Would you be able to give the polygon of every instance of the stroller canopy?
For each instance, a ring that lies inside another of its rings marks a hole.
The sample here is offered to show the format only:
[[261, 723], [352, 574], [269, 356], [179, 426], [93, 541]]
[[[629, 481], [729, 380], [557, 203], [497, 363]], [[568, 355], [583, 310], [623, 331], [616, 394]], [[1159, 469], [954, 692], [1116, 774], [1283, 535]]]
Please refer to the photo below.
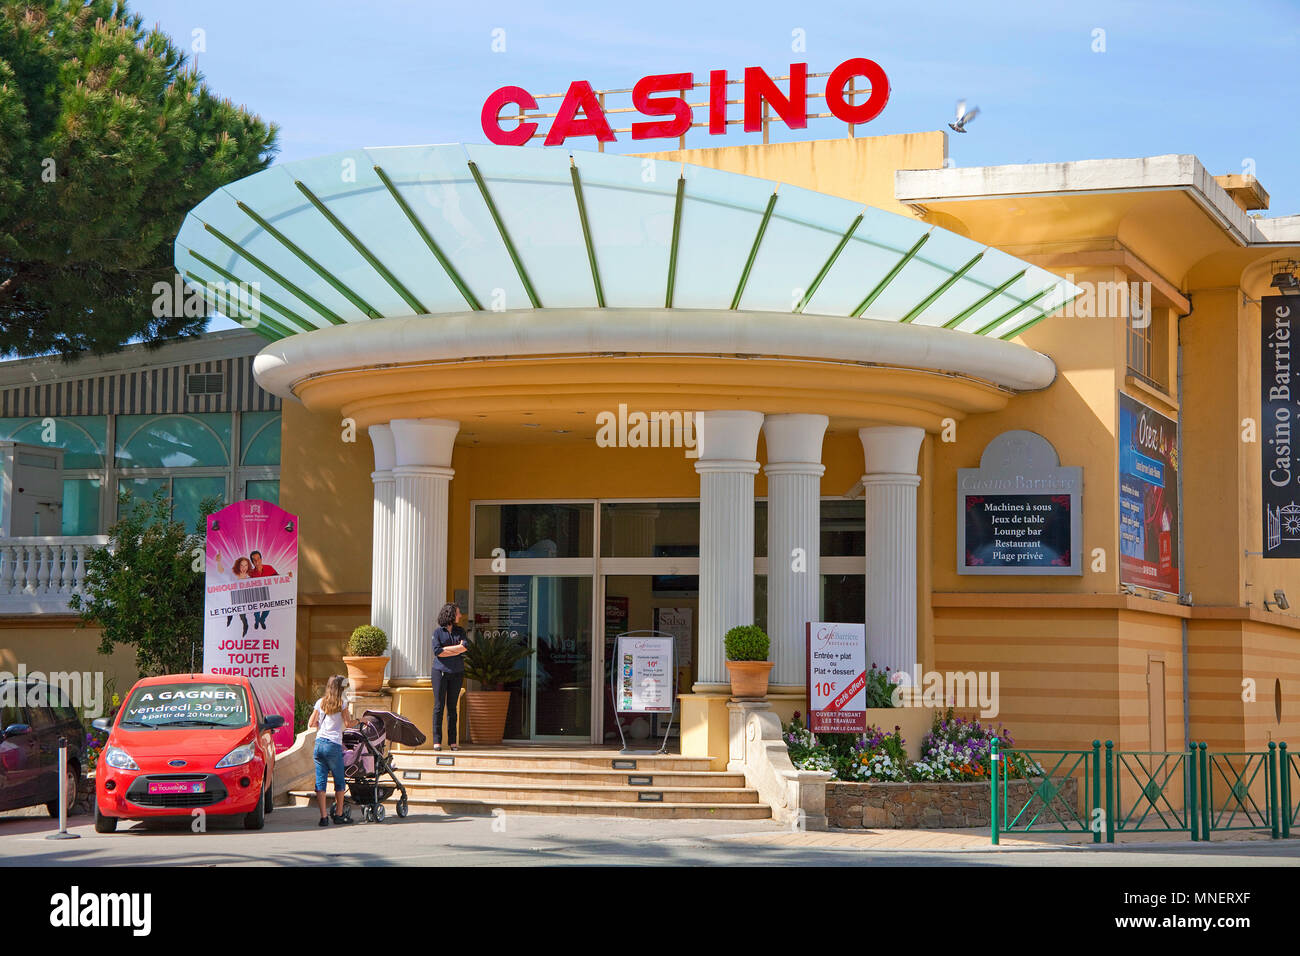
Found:
[[390, 712], [366, 710], [362, 717], [373, 717], [382, 723], [385, 737], [389, 740], [407, 746], [417, 747], [424, 743], [426, 738], [422, 731], [408, 719]]

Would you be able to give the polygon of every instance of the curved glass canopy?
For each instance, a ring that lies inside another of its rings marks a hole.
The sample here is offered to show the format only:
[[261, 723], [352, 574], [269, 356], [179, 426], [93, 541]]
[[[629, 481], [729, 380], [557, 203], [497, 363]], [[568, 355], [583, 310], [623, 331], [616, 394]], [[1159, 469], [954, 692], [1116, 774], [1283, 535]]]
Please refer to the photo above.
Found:
[[719, 309], [829, 315], [945, 328], [1008, 340], [1053, 313], [1080, 290], [1054, 274], [946, 230], [844, 199], [737, 174], [650, 158], [501, 146], [433, 145], [362, 149], [275, 166], [215, 191], [187, 215], [175, 244], [175, 267], [191, 286], [202, 287], [218, 311], [272, 339], [334, 325], [390, 317], [486, 310], [569, 308], [652, 308]]

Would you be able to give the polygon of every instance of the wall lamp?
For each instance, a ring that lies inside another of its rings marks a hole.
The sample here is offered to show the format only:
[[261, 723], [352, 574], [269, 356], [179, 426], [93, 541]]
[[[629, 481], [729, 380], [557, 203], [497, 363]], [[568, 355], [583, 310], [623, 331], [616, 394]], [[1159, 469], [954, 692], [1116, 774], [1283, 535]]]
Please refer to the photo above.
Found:
[[1272, 602], [1265, 600], [1264, 605], [1266, 611], [1270, 611], [1275, 607], [1283, 611], [1289, 610], [1289, 603], [1285, 594], [1284, 590], [1278, 589], [1273, 592], [1274, 601]]

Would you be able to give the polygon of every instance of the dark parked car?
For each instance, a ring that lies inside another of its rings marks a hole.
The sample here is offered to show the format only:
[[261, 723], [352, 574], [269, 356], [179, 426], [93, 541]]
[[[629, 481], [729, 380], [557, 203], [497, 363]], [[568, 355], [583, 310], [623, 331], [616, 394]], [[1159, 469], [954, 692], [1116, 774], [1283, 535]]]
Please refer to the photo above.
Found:
[[59, 739], [66, 736], [68, 745], [67, 805], [70, 813], [83, 786], [83, 754], [84, 732], [78, 713], [59, 688], [29, 678], [23, 687], [13, 680], [0, 682], [0, 811], [44, 804], [51, 816], [58, 817], [58, 761]]

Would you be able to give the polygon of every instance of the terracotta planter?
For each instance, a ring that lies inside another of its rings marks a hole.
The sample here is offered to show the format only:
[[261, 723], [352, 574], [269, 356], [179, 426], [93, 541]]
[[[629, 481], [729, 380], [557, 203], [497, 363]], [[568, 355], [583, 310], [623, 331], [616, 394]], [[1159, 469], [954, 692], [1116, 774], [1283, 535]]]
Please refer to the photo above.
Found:
[[352, 691], [363, 693], [379, 691], [383, 688], [385, 670], [389, 657], [358, 657], [344, 656], [343, 659]]
[[727, 660], [726, 665], [729, 672], [732, 696], [736, 698], [763, 698], [767, 696], [770, 672], [775, 663], [767, 661], [733, 661]]
[[511, 693], [508, 691], [466, 691], [466, 711], [469, 721], [469, 734], [471, 742], [476, 745], [493, 745], [500, 744], [503, 737]]

